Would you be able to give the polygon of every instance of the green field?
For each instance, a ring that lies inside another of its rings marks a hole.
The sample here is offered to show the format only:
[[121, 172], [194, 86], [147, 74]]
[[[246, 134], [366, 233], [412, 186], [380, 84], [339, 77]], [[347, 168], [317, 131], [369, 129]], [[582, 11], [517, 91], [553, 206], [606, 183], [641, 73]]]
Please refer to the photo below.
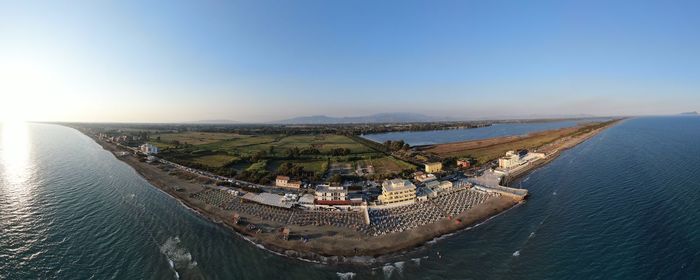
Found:
[[228, 164], [235, 159], [237, 159], [237, 157], [225, 154], [215, 154], [213, 155], [207, 155], [199, 157], [193, 157], [192, 160], [196, 163], [197, 163], [208, 166], [215, 167], [222, 167]]
[[398, 173], [405, 169], [414, 169], [413, 165], [387, 156], [346, 136], [329, 134], [311, 135], [243, 135], [227, 133], [184, 132], [182, 133], [164, 133], [151, 136], [151, 142], [162, 148], [161, 155], [165, 158], [187, 165], [223, 174], [230, 174], [233, 169], [238, 173], [246, 173], [242, 176], [254, 176], [255, 180], [269, 181], [275, 175], [280, 165], [288, 163], [303, 167], [305, 174], [314, 174], [315, 179], [323, 176], [327, 170], [329, 162], [351, 163], [354, 167], [358, 161], [363, 165], [372, 164], [378, 174], [393, 174]]
[[[387, 156], [383, 157], [363, 160], [358, 161], [363, 167], [369, 165], [373, 166], [376, 174], [389, 174], [401, 172], [403, 170], [409, 169], [411, 170], [415, 169], [415, 166], [411, 164], [397, 159], [393, 157]], [[353, 165], [354, 166], [358, 165], [356, 161]]]

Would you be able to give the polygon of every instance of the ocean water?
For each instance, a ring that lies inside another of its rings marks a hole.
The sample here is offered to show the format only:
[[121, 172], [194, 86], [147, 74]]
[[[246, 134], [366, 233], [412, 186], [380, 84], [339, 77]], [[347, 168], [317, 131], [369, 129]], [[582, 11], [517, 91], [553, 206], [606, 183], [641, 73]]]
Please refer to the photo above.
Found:
[[3, 126], [0, 147], [0, 279], [351, 279], [700, 279], [700, 117], [658, 117], [629, 119], [568, 151], [550, 164], [532, 173], [519, 183], [532, 193], [528, 201], [473, 228], [440, 239], [388, 262], [370, 267], [337, 266], [307, 263], [278, 256], [260, 249], [225, 229], [209, 222], [150, 185], [130, 168], [85, 136], [70, 128], [45, 124]]
[[382, 143], [388, 140], [403, 140], [412, 146], [438, 144], [499, 137], [506, 136], [520, 135], [535, 132], [570, 127], [574, 126], [581, 122], [586, 122], [591, 120], [583, 120], [579, 121], [560, 121], [533, 123], [510, 123], [496, 124], [486, 127], [443, 130], [390, 132], [385, 133], [367, 134], [362, 137], [377, 142]]

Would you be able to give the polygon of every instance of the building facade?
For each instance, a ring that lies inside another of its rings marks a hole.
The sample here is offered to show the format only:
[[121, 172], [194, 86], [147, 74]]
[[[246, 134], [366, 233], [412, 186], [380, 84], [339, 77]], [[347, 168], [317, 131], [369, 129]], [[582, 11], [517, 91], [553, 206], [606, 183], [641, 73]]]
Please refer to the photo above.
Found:
[[288, 176], [277, 176], [275, 182], [275, 186], [280, 187], [287, 187], [290, 179]]
[[159, 151], [158, 147], [148, 143], [146, 143], [140, 146], [140, 150], [142, 153], [150, 155], [151, 154], [158, 154], [159, 152]]
[[438, 162], [433, 162], [429, 163], [426, 163], [425, 166], [425, 171], [428, 173], [442, 172], [442, 163]]
[[347, 201], [347, 195], [348, 191], [346, 187], [340, 186], [318, 185], [315, 190], [315, 200], [322, 202], [327, 201], [325, 202], [332, 201]]
[[288, 181], [287, 184], [287, 188], [294, 188], [298, 189], [301, 188], [301, 181]]
[[509, 169], [518, 166], [520, 163], [520, 156], [513, 151], [508, 151], [505, 156], [498, 159], [498, 163], [500, 168], [505, 169]]
[[407, 180], [399, 179], [394, 179], [382, 182], [382, 194], [378, 196], [378, 201], [382, 204], [387, 204], [403, 202], [412, 201], [416, 201], [416, 188], [414, 184]]

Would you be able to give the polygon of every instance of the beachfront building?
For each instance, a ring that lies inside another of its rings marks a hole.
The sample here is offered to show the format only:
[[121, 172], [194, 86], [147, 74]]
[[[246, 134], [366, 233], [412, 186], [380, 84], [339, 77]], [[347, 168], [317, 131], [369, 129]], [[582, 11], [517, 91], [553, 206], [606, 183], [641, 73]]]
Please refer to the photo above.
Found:
[[314, 195], [310, 194], [304, 194], [303, 196], [299, 198], [298, 203], [303, 206], [308, 207], [312, 207], [314, 203], [315, 198]]
[[438, 162], [433, 162], [429, 163], [426, 163], [425, 166], [425, 171], [426, 173], [430, 173], [441, 172], [442, 170], [442, 163]]
[[148, 143], [146, 143], [140, 146], [140, 151], [143, 153], [148, 155], [153, 154], [158, 154], [159, 152], [159, 151], [158, 147]]
[[508, 151], [504, 157], [499, 158], [498, 162], [499, 164], [499, 168], [506, 170], [510, 169], [546, 158], [545, 153], [529, 152], [526, 150], [522, 150], [517, 153], [513, 151]]
[[453, 187], [453, 183], [450, 181], [441, 181], [437, 187], [438, 190], [442, 192], [451, 190]]
[[405, 202], [412, 202], [416, 200], [416, 186], [408, 180], [400, 179], [394, 179], [390, 180], [387, 180], [382, 183], [382, 194], [377, 198], [381, 204], [387, 204]]
[[348, 199], [347, 197], [348, 189], [342, 186], [318, 185], [315, 190], [315, 199], [317, 204], [347, 204]]
[[287, 188], [294, 188], [298, 189], [301, 188], [301, 183], [302, 185], [301, 181], [288, 181], [287, 186]]
[[419, 171], [414, 174], [414, 179], [417, 181], [422, 183], [430, 181], [437, 180], [436, 176], [433, 174], [427, 173], [429, 174], [424, 173]]
[[290, 179], [288, 176], [277, 176], [275, 182], [275, 186], [280, 187], [287, 187]]
[[520, 163], [520, 156], [513, 151], [508, 151], [505, 156], [498, 159], [499, 168], [505, 169], [509, 169], [519, 165]]
[[431, 181], [429, 181], [424, 183], [424, 186], [432, 190], [436, 190], [438, 187], [440, 183], [439, 181], [435, 180]]

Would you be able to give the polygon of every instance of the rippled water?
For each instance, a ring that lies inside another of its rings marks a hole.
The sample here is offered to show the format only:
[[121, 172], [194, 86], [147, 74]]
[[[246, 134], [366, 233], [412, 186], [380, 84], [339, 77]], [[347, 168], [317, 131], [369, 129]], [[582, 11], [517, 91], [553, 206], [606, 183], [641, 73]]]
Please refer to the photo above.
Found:
[[24, 128], [2, 128], [0, 149], [0, 279], [174, 279], [177, 275], [184, 279], [271, 279], [288, 278], [311, 279], [582, 279], [700, 279], [700, 117], [669, 117], [630, 119], [567, 152], [558, 159], [525, 178], [521, 184], [532, 192], [528, 202], [510, 210], [475, 228], [442, 239], [388, 263], [369, 268], [312, 264], [280, 257], [261, 250], [226, 230], [205, 220], [148, 184], [131, 169], [86, 137], [71, 129], [54, 125], [32, 124]]

